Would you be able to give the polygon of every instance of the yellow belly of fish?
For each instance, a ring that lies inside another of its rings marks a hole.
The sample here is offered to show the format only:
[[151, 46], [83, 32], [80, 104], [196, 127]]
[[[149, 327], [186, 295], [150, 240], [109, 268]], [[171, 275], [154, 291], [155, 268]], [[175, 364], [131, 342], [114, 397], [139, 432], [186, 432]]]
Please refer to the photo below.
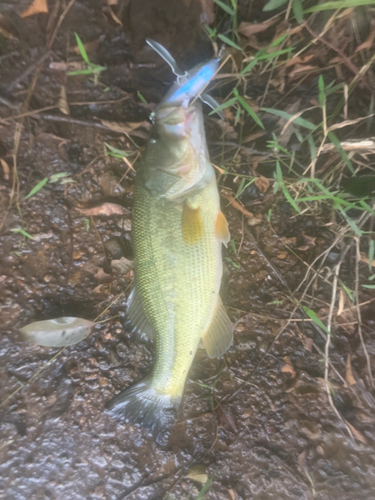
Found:
[[215, 236], [215, 222], [220, 209], [216, 186], [213, 182], [205, 187], [188, 200], [193, 206], [198, 207], [201, 221], [201, 229], [183, 234], [182, 223], [182, 207], [171, 202], [156, 199], [140, 186], [136, 187], [133, 223], [133, 239], [135, 255], [135, 283], [145, 315], [156, 333], [156, 361], [152, 377], [152, 385], [158, 393], [178, 397], [182, 395], [184, 384], [201, 336], [207, 329], [212, 319], [217, 302], [222, 274], [221, 243]]

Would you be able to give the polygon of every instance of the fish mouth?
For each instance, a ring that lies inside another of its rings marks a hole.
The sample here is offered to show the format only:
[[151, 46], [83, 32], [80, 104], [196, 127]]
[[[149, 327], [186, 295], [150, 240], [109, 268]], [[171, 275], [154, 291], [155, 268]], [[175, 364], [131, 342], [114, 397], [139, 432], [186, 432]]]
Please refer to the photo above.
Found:
[[168, 138], [183, 139], [190, 138], [196, 116], [196, 111], [195, 107], [186, 108], [171, 106], [163, 106], [157, 113], [155, 118], [163, 134]]

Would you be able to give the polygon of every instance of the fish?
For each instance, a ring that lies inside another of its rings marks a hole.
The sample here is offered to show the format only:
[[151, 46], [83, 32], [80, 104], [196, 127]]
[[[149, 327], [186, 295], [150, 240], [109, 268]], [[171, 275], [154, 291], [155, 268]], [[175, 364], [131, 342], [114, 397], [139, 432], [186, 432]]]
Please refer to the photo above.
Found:
[[230, 237], [227, 221], [220, 207], [220, 200], [214, 168], [210, 162], [206, 141], [201, 103], [198, 96], [211, 80], [219, 67], [219, 59], [213, 59], [180, 76], [153, 112], [154, 123], [136, 175], [132, 227], [135, 278], [134, 285], [128, 300], [128, 316], [134, 328], [140, 333], [155, 341], [156, 350], [155, 363], [151, 374], [115, 397], [107, 409], [112, 416], [125, 422], [136, 423], [157, 432], [170, 428], [175, 421], [177, 410], [181, 402], [188, 373], [201, 340], [209, 357], [219, 357], [232, 345], [233, 327], [219, 294], [223, 270], [221, 245], [229, 243]]

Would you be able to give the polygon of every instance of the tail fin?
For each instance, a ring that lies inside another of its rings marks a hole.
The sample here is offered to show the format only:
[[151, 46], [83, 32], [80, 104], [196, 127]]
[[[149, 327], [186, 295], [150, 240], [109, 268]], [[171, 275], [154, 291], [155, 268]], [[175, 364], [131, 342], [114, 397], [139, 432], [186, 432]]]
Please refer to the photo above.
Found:
[[150, 430], [157, 433], [170, 429], [174, 423], [176, 418], [176, 411], [179, 405], [181, 398], [173, 398], [168, 395], [158, 393], [152, 386], [150, 380], [145, 380], [118, 394], [110, 403], [108, 407], [108, 413], [116, 419], [129, 423], [137, 423]]

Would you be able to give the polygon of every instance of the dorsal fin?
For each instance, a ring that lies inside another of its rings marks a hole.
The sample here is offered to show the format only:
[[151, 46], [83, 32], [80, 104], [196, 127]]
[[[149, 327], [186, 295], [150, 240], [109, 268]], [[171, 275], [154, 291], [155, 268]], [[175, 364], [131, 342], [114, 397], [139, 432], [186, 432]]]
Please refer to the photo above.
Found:
[[220, 297], [219, 297], [211, 323], [209, 327], [202, 337], [203, 343], [207, 353], [210, 358], [219, 357], [223, 355], [231, 344], [233, 339], [233, 325], [227, 314], [227, 313]]

